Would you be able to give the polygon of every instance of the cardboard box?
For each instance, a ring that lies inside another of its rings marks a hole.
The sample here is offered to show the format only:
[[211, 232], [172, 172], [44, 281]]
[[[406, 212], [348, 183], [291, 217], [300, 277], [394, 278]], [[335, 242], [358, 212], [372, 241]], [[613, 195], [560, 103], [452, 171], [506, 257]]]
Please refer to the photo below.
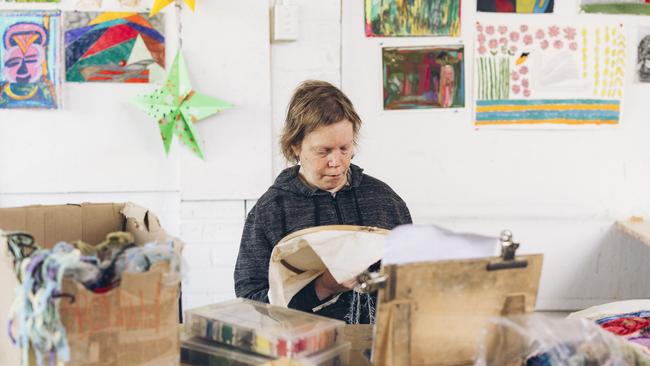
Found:
[[[159, 265], [144, 273], [125, 273], [119, 287], [102, 294], [96, 294], [87, 290], [80, 284], [70, 281], [64, 282], [64, 292], [74, 295], [75, 301], [71, 303], [64, 299], [60, 302], [60, 313], [66, 329], [72, 359], [65, 365], [178, 365], [180, 358], [180, 345], [178, 319], [179, 284], [169, 284], [162, 279], [167, 266]], [[85, 203], [76, 205], [34, 206], [0, 209], [0, 230], [30, 232], [40, 246], [50, 247], [61, 241], [82, 240], [91, 244], [97, 244], [104, 240], [108, 232], [127, 231], [133, 234], [137, 245], [156, 240], [163, 242], [172, 239], [161, 226], [156, 216], [147, 210], [131, 203], [109, 203], [95, 204]], [[6, 243], [0, 243], [0, 288], [3, 293], [0, 297], [0, 312], [4, 327], [16, 284], [11, 262], [6, 255]], [[10, 344], [5, 332], [0, 332], [0, 365], [19, 365], [19, 350]], [[174, 238], [175, 249], [180, 253], [182, 249], [182, 243]]]

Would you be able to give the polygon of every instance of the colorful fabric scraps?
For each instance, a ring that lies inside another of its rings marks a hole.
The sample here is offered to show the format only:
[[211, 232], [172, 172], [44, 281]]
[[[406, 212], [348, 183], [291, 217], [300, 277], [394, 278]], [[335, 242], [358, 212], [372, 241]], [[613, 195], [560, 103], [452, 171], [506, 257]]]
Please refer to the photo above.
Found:
[[108, 82], [149, 83], [153, 73], [162, 74], [165, 66], [165, 50], [164, 19], [162, 14], [150, 18], [144, 13], [120, 12], [66, 12], [65, 17], [65, 40], [66, 80], [72, 82]]
[[383, 87], [384, 109], [458, 108], [456, 107], [464, 107], [464, 50], [462, 46], [441, 46], [439, 47], [413, 48], [383, 48], [382, 52], [383, 66]]
[[371, 37], [396, 36], [460, 36], [460, 0], [422, 0], [418, 1], [386, 0], [365, 0], [365, 28], [366, 36]]
[[630, 341], [644, 346], [650, 348], [650, 311], [638, 311], [640, 312], [629, 313], [604, 317], [596, 320], [596, 323], [606, 330], [610, 332], [623, 337]]
[[618, 124], [620, 115], [620, 101], [622, 97], [625, 64], [626, 38], [621, 26], [586, 25], [582, 26], [555, 24], [545, 25], [482, 24], [477, 22], [476, 29], [477, 49], [475, 67], [476, 125], [536, 125], [540, 124], [593, 125]]
[[60, 83], [59, 67], [60, 53], [59, 39], [60, 11], [0, 11], [0, 33], [2, 40], [0, 47], [0, 108], [37, 108], [54, 109], [59, 107], [60, 103], [59, 93]]
[[477, 11], [487, 12], [520, 13], [553, 13], [554, 5], [554, 0], [477, 0]]

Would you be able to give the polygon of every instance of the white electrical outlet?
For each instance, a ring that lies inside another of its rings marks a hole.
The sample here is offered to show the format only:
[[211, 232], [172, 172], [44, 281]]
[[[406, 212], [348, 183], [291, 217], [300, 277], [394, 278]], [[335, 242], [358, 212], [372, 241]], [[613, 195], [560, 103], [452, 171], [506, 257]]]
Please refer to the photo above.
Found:
[[272, 37], [273, 41], [294, 41], [298, 39], [299, 33], [299, 7], [296, 5], [287, 5], [285, 1], [281, 3], [277, 4], [273, 7], [272, 24]]

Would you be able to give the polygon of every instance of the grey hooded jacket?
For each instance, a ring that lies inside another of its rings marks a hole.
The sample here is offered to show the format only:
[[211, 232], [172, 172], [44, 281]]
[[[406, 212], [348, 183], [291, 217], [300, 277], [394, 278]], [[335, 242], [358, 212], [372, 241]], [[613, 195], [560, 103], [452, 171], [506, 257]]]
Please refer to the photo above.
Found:
[[[333, 195], [327, 191], [311, 188], [304, 184], [298, 175], [299, 165], [283, 170], [273, 184], [251, 210], [246, 220], [234, 274], [235, 291], [237, 296], [264, 302], [268, 302], [268, 266], [273, 247], [285, 236], [296, 231], [315, 226], [340, 224], [370, 226], [388, 229], [413, 222], [405, 202], [386, 184], [363, 173], [362, 169], [355, 165], [350, 166], [351, 173], [348, 185]], [[352, 322], [349, 314], [356, 313], [355, 322], [369, 323], [374, 316], [372, 302], [376, 296], [367, 297], [362, 304], [357, 297], [353, 305], [353, 295], [350, 291], [342, 294], [333, 304], [322, 307], [317, 314]], [[310, 312], [313, 308], [328, 302], [331, 298], [320, 301], [316, 295], [312, 282], [293, 297], [288, 307]]]

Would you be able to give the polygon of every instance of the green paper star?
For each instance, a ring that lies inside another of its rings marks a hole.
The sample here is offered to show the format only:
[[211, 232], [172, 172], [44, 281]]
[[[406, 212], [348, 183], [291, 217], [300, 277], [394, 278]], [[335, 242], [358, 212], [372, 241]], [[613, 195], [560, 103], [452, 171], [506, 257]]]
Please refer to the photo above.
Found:
[[196, 132], [192, 124], [225, 109], [232, 108], [232, 104], [195, 92], [192, 88], [184, 58], [179, 50], [172, 65], [164, 86], [147, 95], [135, 98], [132, 103], [158, 121], [162, 139], [166, 154], [168, 155], [172, 139], [174, 134], [200, 158], [204, 159], [201, 148], [196, 138]]

